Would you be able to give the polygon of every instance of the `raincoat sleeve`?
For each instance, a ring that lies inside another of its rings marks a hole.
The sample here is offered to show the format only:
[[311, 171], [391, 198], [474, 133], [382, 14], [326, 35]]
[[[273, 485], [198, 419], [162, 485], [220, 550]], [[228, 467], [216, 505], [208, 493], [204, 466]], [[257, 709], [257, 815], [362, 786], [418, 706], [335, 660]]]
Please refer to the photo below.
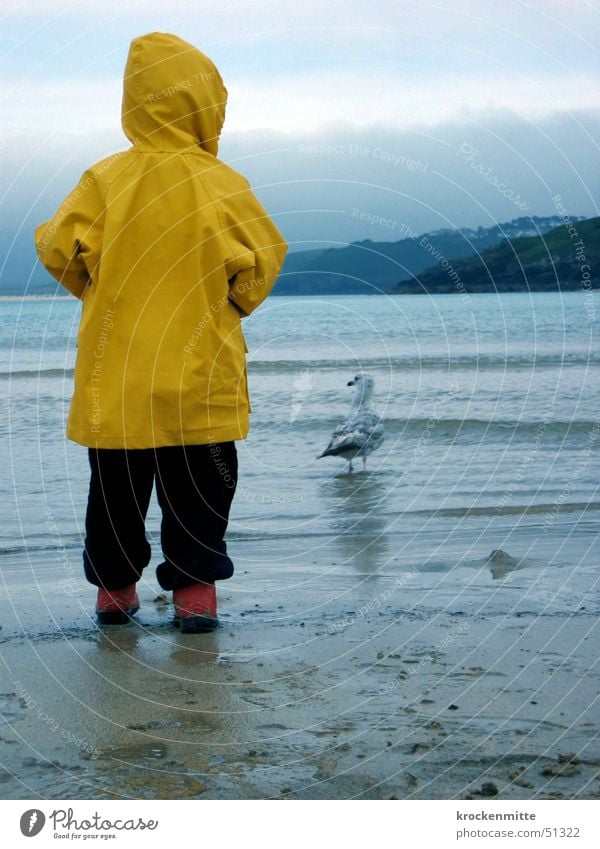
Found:
[[35, 244], [40, 261], [51, 275], [72, 294], [81, 299], [99, 261], [101, 249], [104, 214], [104, 205], [95, 177], [89, 172], [85, 172], [76, 188], [68, 195], [52, 218], [38, 226], [35, 231]]
[[225, 264], [229, 285], [229, 298], [243, 315], [247, 316], [263, 302], [272, 290], [287, 253], [287, 245], [283, 237], [262, 205], [252, 192], [248, 183], [247, 191], [240, 193], [237, 205], [228, 205], [226, 212], [226, 222], [225, 237], [229, 247], [229, 254]]

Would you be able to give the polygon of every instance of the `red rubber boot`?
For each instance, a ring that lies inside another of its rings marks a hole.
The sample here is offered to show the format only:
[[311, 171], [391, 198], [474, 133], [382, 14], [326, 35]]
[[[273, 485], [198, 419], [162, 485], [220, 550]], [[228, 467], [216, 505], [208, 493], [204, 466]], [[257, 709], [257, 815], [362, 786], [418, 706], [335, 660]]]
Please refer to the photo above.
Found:
[[99, 588], [97, 597], [96, 610], [97, 618], [100, 624], [126, 624], [134, 614], [138, 611], [140, 606], [135, 583], [126, 587], [115, 590], [108, 590], [103, 588]]
[[212, 631], [218, 627], [216, 589], [214, 583], [196, 583], [180, 589], [173, 590], [173, 599], [175, 607], [175, 618], [179, 621], [182, 633], [202, 633]]

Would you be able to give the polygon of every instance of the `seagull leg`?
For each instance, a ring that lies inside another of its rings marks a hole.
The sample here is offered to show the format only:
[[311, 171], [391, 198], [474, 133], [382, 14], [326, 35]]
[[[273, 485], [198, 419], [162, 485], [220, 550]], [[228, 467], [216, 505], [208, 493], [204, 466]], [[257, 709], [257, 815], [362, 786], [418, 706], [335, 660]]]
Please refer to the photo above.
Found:
[[366, 456], [363, 456], [363, 471], [366, 472], [367, 470], [367, 460]]
[[348, 472], [351, 474], [353, 471], [353, 467], [352, 462], [353, 461], [349, 460], [349, 465]]

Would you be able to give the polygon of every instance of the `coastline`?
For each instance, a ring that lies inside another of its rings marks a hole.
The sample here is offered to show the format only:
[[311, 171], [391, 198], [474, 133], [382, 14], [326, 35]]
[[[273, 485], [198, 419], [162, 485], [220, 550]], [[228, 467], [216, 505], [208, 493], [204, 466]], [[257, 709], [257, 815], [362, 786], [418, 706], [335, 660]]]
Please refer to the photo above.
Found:
[[47, 293], [48, 294], [34, 294], [22, 295], [16, 294], [12, 295], [8, 294], [4, 295], [0, 295], [0, 302], [10, 302], [50, 300], [52, 301], [59, 300], [59, 301], [76, 300], [72, 295], [68, 294], [64, 295]]
[[[308, 292], [310, 293], [280, 292], [275, 288], [269, 297], [282, 298], [294, 300], [328, 298], [340, 298], [357, 297], [371, 298], [380, 296], [395, 297], [402, 296], [435, 298], [439, 296], [454, 295], [463, 295], [463, 289], [455, 287], [437, 291], [428, 291], [420, 287], [413, 287], [407, 282], [405, 289], [396, 287], [366, 292], [331, 293]], [[585, 288], [579, 281], [577, 285], [569, 286], [539, 288], [531, 287], [507, 289], [497, 287], [464, 289], [465, 293], [470, 296], [477, 295], [524, 295], [529, 297], [537, 295], [558, 294], [567, 294], [572, 295], [578, 293], [587, 298], [598, 292], [599, 286]], [[76, 303], [80, 301], [70, 294], [39, 293], [41, 294], [0, 294], [0, 302], [72, 301]]]

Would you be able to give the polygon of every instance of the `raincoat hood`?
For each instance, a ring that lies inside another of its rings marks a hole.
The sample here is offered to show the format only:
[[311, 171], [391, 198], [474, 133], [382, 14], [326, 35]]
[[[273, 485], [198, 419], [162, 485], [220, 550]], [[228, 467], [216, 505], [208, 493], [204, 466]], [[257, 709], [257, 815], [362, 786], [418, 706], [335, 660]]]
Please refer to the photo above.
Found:
[[122, 108], [122, 126], [125, 134], [134, 145], [163, 150], [199, 147], [217, 157], [219, 136], [224, 122], [227, 92], [218, 70], [212, 61], [192, 45], [172, 34], [155, 32], [134, 39], [131, 44], [125, 69]]

